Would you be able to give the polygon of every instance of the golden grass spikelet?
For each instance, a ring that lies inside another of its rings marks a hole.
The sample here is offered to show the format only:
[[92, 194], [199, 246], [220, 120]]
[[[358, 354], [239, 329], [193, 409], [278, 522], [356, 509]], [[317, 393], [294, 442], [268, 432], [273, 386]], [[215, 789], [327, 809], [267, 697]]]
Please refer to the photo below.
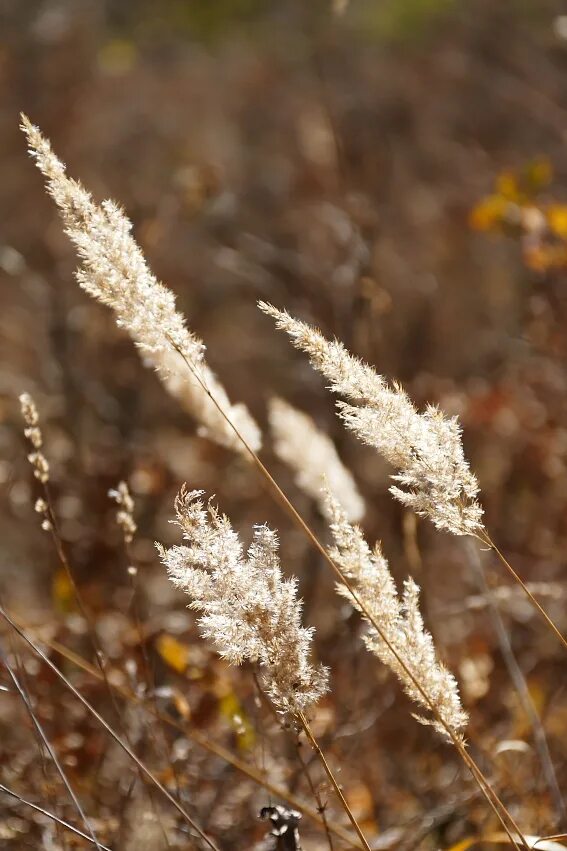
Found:
[[[349, 600], [354, 607], [361, 611], [360, 603], [379, 626], [391, 649], [370, 623], [363, 638], [367, 648], [395, 673], [409, 697], [429, 713], [427, 717], [414, 716], [421, 722], [432, 726], [447, 738], [447, 728], [437, 719], [431, 717], [431, 706], [435, 708], [444, 724], [457, 735], [461, 735], [469, 717], [462, 707], [456, 679], [437, 658], [432, 636], [425, 628], [419, 607], [419, 588], [411, 578], [405, 579], [403, 593], [400, 597], [386, 560], [378, 543], [372, 551], [364, 538], [360, 528], [349, 523], [344, 511], [333, 495], [327, 492], [326, 496], [335, 546], [331, 550], [331, 555], [351, 584], [359, 601], [354, 600], [350, 590], [343, 584], [337, 584], [337, 591]], [[416, 688], [416, 680], [422, 690]]]
[[137, 526], [134, 519], [134, 501], [130, 493], [127, 483], [124, 481], [120, 481], [115, 489], [109, 489], [108, 496], [117, 504], [118, 508], [116, 515], [116, 521], [122, 532], [125, 544], [131, 543], [137, 531]]
[[330, 389], [355, 403], [338, 402], [339, 415], [347, 427], [363, 441], [377, 449], [399, 472], [391, 477], [398, 484], [391, 486], [390, 491], [400, 502], [420, 515], [429, 517], [437, 528], [447, 530], [456, 535], [475, 534], [483, 530], [482, 510], [477, 500], [479, 485], [464, 456], [460, 427], [456, 419], [446, 417], [433, 405], [420, 414], [399, 384], [390, 384], [371, 367], [349, 353], [340, 341], [329, 341], [316, 329], [267, 303], [259, 302], [260, 309], [275, 319], [277, 327], [288, 333], [294, 346], [307, 354], [312, 365], [330, 381]]
[[219, 409], [217, 405], [254, 450], [261, 446], [260, 431], [244, 405], [231, 405], [224, 389], [205, 362], [203, 342], [187, 328], [184, 317], [176, 308], [174, 294], [156, 279], [148, 267], [142, 252], [131, 234], [131, 223], [123, 212], [113, 201], [105, 200], [98, 206], [80, 183], [68, 177], [64, 165], [53, 152], [50, 143], [23, 114], [21, 127], [27, 138], [31, 155], [47, 180], [46, 187], [60, 211], [67, 234], [77, 249], [82, 264], [76, 275], [79, 285], [90, 295], [114, 310], [118, 325], [126, 330], [143, 353], [145, 360], [157, 370], [166, 388], [200, 424], [201, 430], [211, 439], [239, 453], [247, 454], [240, 440]]
[[350, 521], [355, 522], [363, 517], [365, 510], [364, 501], [350, 472], [340, 459], [333, 441], [317, 426], [313, 419], [278, 397], [270, 399], [269, 410], [269, 420], [274, 443], [274, 450], [277, 456], [293, 470], [297, 486], [315, 501], [325, 516], [327, 509], [323, 488], [328, 488], [340, 503]]
[[44, 485], [49, 481], [49, 464], [42, 451], [43, 440], [37, 408], [34, 399], [27, 393], [22, 393], [19, 397], [21, 412], [25, 425], [24, 434], [31, 444], [32, 450], [27, 457], [32, 467], [34, 476]]
[[191, 597], [190, 607], [201, 612], [199, 623], [203, 638], [210, 640], [219, 654], [233, 664], [242, 664], [245, 660], [258, 665], [264, 688], [277, 709], [292, 716], [304, 712], [327, 691], [327, 671], [323, 666], [310, 664], [309, 658], [313, 629], [301, 626], [301, 602], [297, 596], [297, 580], [283, 578], [279, 563], [277, 534], [265, 526], [255, 526], [252, 542], [245, 555], [238, 534], [233, 530], [228, 518], [218, 512], [211, 502], [204, 506], [201, 491], [187, 491], [184, 487], [176, 498], [177, 521], [189, 545], [166, 548], [157, 545], [170, 579]]

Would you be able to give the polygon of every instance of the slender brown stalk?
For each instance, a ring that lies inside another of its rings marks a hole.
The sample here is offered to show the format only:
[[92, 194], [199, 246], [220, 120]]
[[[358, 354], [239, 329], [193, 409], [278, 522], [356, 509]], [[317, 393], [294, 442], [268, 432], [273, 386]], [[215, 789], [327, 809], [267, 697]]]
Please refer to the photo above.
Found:
[[544, 728], [529, 691], [528, 685], [514, 653], [509, 636], [499, 609], [491, 589], [488, 584], [478, 549], [470, 538], [465, 541], [472, 565], [477, 577], [480, 592], [486, 597], [488, 604], [488, 610], [492, 619], [503, 659], [520, 702], [532, 730], [534, 744], [540, 760], [548, 788], [555, 805], [558, 820], [565, 818], [566, 813], [565, 806], [551, 757]]
[[497, 816], [514, 847], [518, 848], [507, 823], [506, 819], [517, 833], [524, 848], [528, 849], [528, 843], [512, 816], [466, 750], [461, 738], [444, 723], [435, 706], [388, 640], [380, 626], [372, 616], [347, 578], [285, 494], [256, 453], [239, 433], [236, 427], [215, 400], [200, 375], [181, 349], [176, 344], [170, 337], [169, 342], [182, 358], [193, 376], [221, 413], [230, 427], [241, 441], [253, 464], [269, 484], [272, 491], [342, 583], [348, 590], [353, 599], [400, 665], [428, 705], [432, 713], [442, 726], [477, 783], [487, 801]]
[[[49, 483], [49, 465], [42, 451], [43, 440], [38, 413], [35, 403], [29, 394], [22, 394], [20, 400], [25, 426], [24, 433], [32, 450], [29, 459], [36, 479], [40, 482], [43, 498], [36, 501], [35, 510], [43, 516], [41, 527], [50, 535], [59, 560], [71, 588], [77, 605], [86, 623], [95, 658], [104, 680], [109, 697], [117, 718], [121, 721], [118, 708], [114, 702], [114, 696], [107, 677], [103, 659], [103, 654], [97, 638], [95, 623], [86, 605], [74, 576], [63, 539], [59, 530], [58, 520], [53, 504]], [[123, 727], [124, 735], [128, 740], [128, 731]]]
[[[117, 684], [111, 683], [113, 690], [122, 697], [130, 702], [142, 705], [157, 720], [182, 733], [200, 747], [228, 764], [275, 797], [279, 798], [301, 812], [319, 826], [324, 828], [322, 816], [314, 809], [306, 804], [293, 794], [273, 783], [253, 766], [241, 761], [222, 745], [211, 741], [199, 731], [185, 727], [182, 723], [146, 704], [142, 697]], [[52, 639], [42, 639], [42, 643], [77, 667], [96, 679], [104, 681], [100, 671], [80, 655]], [[331, 821], [327, 821], [330, 831], [339, 839], [363, 851], [363, 846], [348, 833], [342, 826]], [[29, 633], [34, 628], [24, 623], [10, 612], [10, 618], [23, 630]], [[30, 642], [34, 650], [35, 645]]]
[[136, 755], [131, 749], [115, 732], [105, 720], [72, 684], [59, 669], [9, 616], [2, 606], [0, 606], [0, 614], [3, 618], [57, 676], [83, 705], [143, 773], [159, 790], [175, 808], [188, 824], [213, 851], [220, 851], [213, 839], [195, 822], [183, 807]]
[[352, 825], [363, 845], [366, 851], [371, 851], [370, 847], [337, 781], [317, 741], [312, 732], [308, 721], [303, 713], [298, 713], [296, 717], [299, 721], [311, 746], [317, 755], [329, 780], [343, 807]]
[[[153, 704], [156, 717], [158, 708], [155, 690], [155, 686], [147, 651], [138, 604], [138, 588], [137, 583], [138, 571], [132, 552], [131, 540], [128, 534], [124, 534], [123, 544], [127, 565], [127, 573], [131, 589], [130, 610], [133, 617], [142, 659], [142, 664], [146, 688], [149, 698]], [[169, 757], [168, 744], [163, 722], [158, 722], [158, 729], [162, 753], [171, 769], [175, 784], [177, 795], [181, 795], [180, 781], [175, 763]], [[150, 727], [149, 734], [158, 750], [157, 736]], [[132, 520], [132, 536], [136, 530]]]
[[[134, 620], [143, 661], [143, 667], [145, 679], [146, 693], [157, 711], [157, 703], [154, 684], [151, 677], [150, 668], [141, 622], [137, 606], [137, 591], [135, 583], [136, 574], [132, 575], [128, 572], [132, 590], [131, 605], [134, 615]], [[153, 743], [157, 751], [161, 750], [161, 754], [169, 768], [171, 769], [177, 796], [181, 798], [181, 787], [175, 762], [171, 760], [165, 730], [162, 721], [155, 715], [158, 722], [158, 732], [154, 731], [153, 726], [144, 724], [148, 737]], [[154, 815], [160, 826], [167, 848], [170, 846], [160, 810], [156, 806], [153, 795], [148, 788], [148, 795]], [[125, 543], [127, 556], [129, 556], [129, 550], [128, 543]], [[158, 743], [158, 734], [161, 741], [161, 749]], [[126, 739], [131, 746], [130, 741], [126, 735]]]
[[[104, 657], [97, 638], [95, 623], [85, 603], [75, 578], [63, 539], [59, 530], [58, 519], [53, 506], [49, 482], [49, 464], [43, 453], [43, 439], [38, 412], [33, 398], [28, 394], [22, 394], [20, 398], [21, 410], [25, 425], [24, 433], [30, 444], [32, 451], [28, 457], [35, 477], [41, 484], [43, 498], [37, 500], [35, 509], [43, 518], [41, 526], [50, 535], [61, 565], [73, 592], [76, 603], [85, 621], [97, 665], [102, 675], [110, 701], [127, 744], [132, 748], [129, 732], [123, 721], [107, 676]], [[129, 540], [136, 528], [131, 513], [133, 505], [126, 486], [121, 483], [116, 494], [120, 506], [122, 510], [118, 512], [117, 519], [122, 529], [125, 541]], [[151, 792], [148, 787], [148, 795], [152, 809], [156, 808]], [[138, 769], [141, 784], [146, 788], [145, 779]]]
[[473, 759], [468, 753], [462, 741], [456, 740], [453, 743], [462, 759], [477, 782], [486, 800], [502, 825], [511, 843], [515, 848], [519, 847], [509, 827], [504, 820], [502, 816], [502, 812], [505, 814], [516, 832], [522, 847], [528, 851], [530, 847], [525, 837], [516, 823], [514, 819], [490, 784], [488, 780]]
[[296, 747], [297, 757], [307, 781], [311, 792], [317, 804], [317, 808], [321, 816], [330, 851], [334, 851], [334, 847], [333, 843], [332, 834], [326, 815], [326, 803], [323, 803], [320, 791], [315, 785], [311, 777], [308, 764], [305, 761], [301, 753], [301, 743], [298, 736], [296, 743]]
[[[61, 565], [72, 589], [75, 600], [87, 626], [89, 637], [97, 666], [99, 670], [116, 717], [128, 746], [132, 749], [133, 747], [129, 732], [125, 724], [115, 699], [115, 694], [112, 688], [107, 674], [105, 658], [97, 637], [95, 623], [91, 614], [85, 603], [80, 589], [76, 581], [61, 533], [55, 512], [48, 481], [43, 481], [42, 486], [45, 505], [44, 516], [47, 521], [50, 534]], [[161, 817], [156, 808], [153, 796], [145, 781], [144, 775], [138, 769], [139, 779], [143, 786], [147, 789], [150, 805], [161, 825]], [[176, 782], [176, 787], [179, 795], [179, 785], [174, 767], [173, 771]]]
[[[35, 811], [54, 821], [57, 825], [65, 828], [71, 832], [92, 844], [95, 844], [95, 840], [90, 836], [53, 813], [23, 797], [19, 794], [0, 783], [0, 791], [12, 797], [20, 803], [24, 804]], [[113, 851], [107, 846], [96, 842], [96, 847], [102, 851]]]
[[534, 596], [527, 586], [497, 546], [492, 540], [487, 532], [483, 531], [476, 536], [495, 553], [514, 579], [520, 586], [532, 604], [538, 611], [547, 624], [567, 650], [567, 639], [561, 632], [554, 622]]
[[8, 673], [12, 682], [24, 705], [40, 740], [47, 751], [65, 787], [97, 850], [101, 851], [101, 847], [90, 821], [86, 815], [78, 798], [62, 766], [56, 753], [35, 713], [29, 697], [17, 677], [1, 648], [0, 649], [0, 658]]
[[[29, 394], [25, 393], [20, 396], [21, 411], [25, 426], [24, 434], [29, 443], [31, 451], [28, 456], [34, 476], [40, 484], [42, 490], [43, 498], [36, 500], [35, 509], [42, 517], [41, 528], [50, 534], [56, 552], [67, 579], [72, 589], [76, 603], [87, 624], [89, 635], [97, 662], [106, 680], [102, 664], [102, 654], [96, 636], [95, 626], [75, 580], [58, 525], [58, 521], [53, 505], [49, 483], [50, 477], [49, 464], [43, 452], [43, 438], [38, 411], [34, 400]], [[109, 688], [110, 697], [112, 701], [112, 693]]]
[[[333, 845], [331, 833], [325, 811], [325, 805], [323, 805], [320, 793], [315, 786], [311, 777], [308, 766], [301, 754], [300, 730], [296, 730], [295, 746], [298, 759], [311, 792], [317, 804], [318, 811], [321, 815], [330, 850], [333, 851]], [[257, 674], [254, 670], [252, 675], [259, 700], [263, 703], [282, 732], [286, 733], [286, 726], [272, 703], [264, 692]]]
[[[48, 767], [46, 750], [43, 742], [40, 737], [36, 728], [34, 726], [34, 731], [40, 755], [42, 775], [44, 780], [46, 795], [52, 810], [56, 811], [58, 807], [58, 798], [50, 778]], [[16, 665], [16, 670], [28, 697], [30, 693], [29, 684], [29, 679], [21, 658], [14, 645], [14, 635], [9, 635], [10, 654], [15, 659]], [[67, 839], [66, 835], [62, 832], [60, 825], [56, 823], [55, 828], [58, 840], [61, 845], [62, 851], [67, 851], [68, 847]]]

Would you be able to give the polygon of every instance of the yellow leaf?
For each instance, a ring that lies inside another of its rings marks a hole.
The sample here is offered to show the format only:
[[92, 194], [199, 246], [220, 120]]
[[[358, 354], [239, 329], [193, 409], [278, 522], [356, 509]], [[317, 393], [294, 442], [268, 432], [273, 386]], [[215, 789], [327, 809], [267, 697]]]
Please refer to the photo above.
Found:
[[451, 846], [447, 851], [466, 851], [480, 841], [476, 838], [468, 837], [464, 839]]
[[563, 205], [551, 205], [547, 211], [547, 220], [551, 231], [560, 238], [567, 240], [567, 206]]
[[510, 202], [500, 195], [490, 195], [480, 201], [472, 210], [469, 219], [470, 225], [473, 229], [481, 231], [491, 230], [504, 222], [507, 208]]
[[255, 745], [255, 732], [253, 727], [245, 713], [243, 708], [234, 692], [228, 692], [221, 697], [219, 701], [219, 710], [222, 716], [227, 718], [237, 733], [237, 744], [239, 749], [243, 751], [248, 751]]
[[503, 199], [514, 202], [519, 202], [521, 199], [521, 195], [516, 177], [513, 173], [508, 171], [499, 175], [496, 182], [496, 192]]
[[553, 169], [551, 164], [547, 158], [539, 158], [534, 160], [525, 167], [525, 177], [532, 190], [538, 190], [550, 183], [553, 177]]
[[156, 641], [156, 649], [163, 660], [174, 670], [178, 673], [184, 674], [189, 664], [190, 652], [189, 647], [172, 636], [165, 634], [161, 634]]
[[52, 580], [51, 590], [53, 602], [61, 612], [71, 612], [74, 608], [74, 592], [72, 584], [65, 569], [61, 566], [55, 573]]
[[98, 62], [100, 67], [106, 74], [118, 76], [131, 70], [135, 64], [137, 57], [137, 51], [136, 47], [132, 42], [125, 39], [111, 39], [100, 48], [98, 55]]
[[172, 699], [175, 707], [181, 718], [186, 721], [188, 720], [191, 714], [190, 707], [188, 702], [185, 696], [178, 691], [174, 689], [172, 695]]
[[538, 272], [543, 272], [554, 269], [561, 269], [567, 267], [567, 246], [563, 244], [554, 245], [546, 244], [548, 245], [541, 244], [527, 247], [524, 252], [524, 259], [527, 266], [532, 269]]

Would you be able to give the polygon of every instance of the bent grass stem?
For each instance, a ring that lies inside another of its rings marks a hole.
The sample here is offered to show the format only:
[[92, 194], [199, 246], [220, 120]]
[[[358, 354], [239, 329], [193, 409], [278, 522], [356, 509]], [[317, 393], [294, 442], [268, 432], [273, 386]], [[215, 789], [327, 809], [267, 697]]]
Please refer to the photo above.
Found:
[[136, 755], [131, 749], [115, 732], [105, 720], [72, 684], [59, 669], [10, 617], [1, 605], [0, 614], [3, 618], [57, 676], [83, 705], [142, 772], [159, 790], [175, 808], [188, 824], [213, 851], [220, 851], [213, 839], [198, 825], [175, 798]]
[[[145, 709], [156, 719], [183, 734], [209, 753], [225, 762], [272, 795], [284, 801], [301, 812], [321, 828], [325, 829], [324, 819], [316, 810], [306, 804], [293, 794], [273, 783], [255, 767], [239, 759], [222, 745], [211, 741], [198, 730], [189, 729], [180, 722], [158, 710], [154, 705], [148, 705], [143, 698], [121, 685], [110, 682], [111, 688], [124, 699], [137, 705], [143, 704]], [[80, 655], [53, 639], [42, 639], [42, 643], [77, 667], [102, 682], [103, 678], [99, 670]], [[362, 844], [355, 840], [342, 826], [327, 819], [329, 830], [339, 839], [353, 847], [364, 850]], [[10, 612], [10, 619], [28, 633], [34, 628], [25, 624]], [[30, 646], [37, 652], [35, 643], [29, 641]]]
[[508, 826], [512, 825], [525, 849], [529, 848], [527, 841], [513, 818], [470, 755], [466, 751], [464, 744], [456, 732], [446, 724], [428, 695], [388, 640], [383, 631], [362, 601], [350, 582], [285, 494], [257, 454], [247, 442], [214, 397], [193, 365], [172, 339], [168, 338], [170, 344], [181, 357], [192, 375], [210, 399], [244, 447], [257, 470], [262, 474], [279, 500], [349, 592], [353, 599], [422, 696], [436, 719], [441, 724], [481, 790], [488, 803], [500, 822], [514, 847], [519, 848]]
[[497, 546], [492, 540], [487, 532], [483, 532], [477, 536], [479, 540], [491, 549], [497, 555], [499, 559], [522, 589], [532, 604], [538, 611], [541, 616], [563, 645], [567, 650], [567, 640], [539, 602], [537, 600], [524, 582]]

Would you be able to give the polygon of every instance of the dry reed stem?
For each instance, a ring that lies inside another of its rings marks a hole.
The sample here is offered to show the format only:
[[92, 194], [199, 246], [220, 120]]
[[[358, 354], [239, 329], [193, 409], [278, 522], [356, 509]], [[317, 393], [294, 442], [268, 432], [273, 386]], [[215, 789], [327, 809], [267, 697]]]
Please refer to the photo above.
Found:
[[[273, 783], [253, 766], [246, 763], [236, 757], [223, 746], [210, 740], [197, 730], [188, 729], [181, 723], [153, 707], [148, 707], [140, 696], [117, 684], [111, 683], [111, 688], [123, 698], [137, 705], [141, 704], [159, 721], [182, 733], [206, 751], [219, 758], [274, 796], [279, 798], [304, 814], [320, 827], [324, 827], [324, 822], [320, 814], [291, 793]], [[41, 639], [41, 642], [67, 660], [99, 681], [104, 681], [100, 671], [80, 655], [53, 639]], [[339, 824], [326, 820], [330, 831], [340, 840], [352, 844], [352, 837]], [[24, 623], [10, 611], [9, 617], [23, 630], [27, 632], [33, 631], [33, 627]], [[363, 845], [356, 842], [355, 847], [363, 850]]]
[[[88, 835], [68, 822], [62, 819], [53, 813], [23, 797], [19, 794], [0, 783], [0, 791], [1, 791], [34, 810], [36, 812], [54, 821], [56, 825], [61, 826], [68, 830], [77, 836], [94, 845], [95, 841]], [[97, 846], [101, 851], [113, 851], [108, 846], [98, 843]]]
[[554, 622], [534, 596], [526, 584], [517, 573], [509, 562], [490, 537], [487, 531], [476, 536], [480, 541], [486, 545], [495, 553], [514, 579], [520, 586], [530, 601], [551, 629], [559, 639], [566, 650], [567, 648], [567, 640], [561, 632]]
[[329, 847], [329, 851], [334, 851], [332, 832], [326, 814], [327, 803], [323, 803], [320, 790], [315, 785], [311, 777], [308, 764], [305, 761], [301, 753], [301, 743], [298, 736], [296, 743], [296, 749], [297, 757], [302, 769], [302, 771], [305, 776], [311, 792], [317, 804], [317, 809], [321, 816], [325, 833]]
[[[49, 774], [45, 746], [35, 727], [34, 727], [41, 763], [41, 768], [46, 796], [52, 809], [56, 811], [58, 804], [58, 798]], [[31, 703], [29, 680], [24, 664], [14, 645], [14, 635], [9, 635], [10, 651], [15, 660], [18, 673], [21, 678], [23, 687]], [[60, 827], [56, 822], [55, 830], [63, 851], [66, 851], [67, 845]]]
[[[96, 633], [96, 627], [90, 612], [86, 606], [74, 575], [61, 534], [51, 495], [49, 476], [49, 465], [43, 453], [39, 451], [43, 446], [43, 440], [37, 408], [32, 397], [27, 393], [20, 396], [22, 413], [26, 426], [24, 433], [34, 450], [28, 457], [36, 478], [39, 482], [44, 497], [36, 502], [36, 508], [43, 516], [42, 529], [50, 535], [60, 562], [72, 590], [75, 601], [86, 623], [97, 666], [101, 672], [110, 701], [128, 745], [132, 747], [128, 729], [124, 723], [107, 676], [104, 658]], [[126, 494], [119, 484], [118, 495], [126, 504], [119, 513], [118, 521], [122, 530], [126, 548], [136, 528], [131, 515], [133, 504], [126, 487]], [[152, 797], [148, 791], [151, 807], [155, 807]], [[141, 782], [145, 786], [143, 774], [139, 774]]]
[[555, 806], [557, 814], [559, 819], [565, 818], [566, 810], [549, 749], [544, 728], [535, 705], [533, 701], [525, 678], [516, 658], [497, 603], [488, 584], [478, 549], [471, 540], [467, 538], [465, 542], [468, 547], [478, 581], [479, 589], [485, 596], [488, 602], [488, 608], [495, 630], [503, 659], [523, 710], [532, 729], [534, 744], [540, 760], [547, 785]]
[[389, 487], [393, 496], [420, 515], [429, 517], [437, 528], [447, 530], [457, 535], [473, 535], [494, 550], [566, 648], [567, 641], [490, 538], [482, 521], [482, 510], [477, 500], [479, 485], [464, 456], [460, 427], [456, 418], [447, 418], [436, 407], [429, 405], [423, 413], [419, 413], [401, 386], [387, 381], [370, 366], [353, 355], [337, 340], [330, 342], [315, 328], [260, 300], [258, 308], [275, 320], [277, 328], [287, 333], [294, 347], [306, 353], [312, 366], [330, 381], [330, 389], [351, 401], [338, 401], [339, 416], [361, 441], [374, 447], [399, 472], [391, 478], [403, 486]]
[[[398, 589], [379, 543], [370, 548], [359, 526], [349, 523], [346, 514], [332, 494], [328, 490], [325, 494], [330, 529], [335, 543], [329, 552], [363, 600], [366, 608], [381, 625], [383, 632], [428, 695], [429, 703], [424, 706], [421, 696], [387, 649], [374, 630], [370, 628], [363, 634], [363, 641], [367, 649], [385, 664], [397, 677], [410, 699], [428, 711], [430, 703], [435, 705], [439, 715], [443, 718], [445, 726], [462, 736], [468, 722], [468, 715], [463, 708], [456, 679], [439, 658], [431, 633], [426, 629], [421, 612], [419, 600], [420, 589], [412, 578], [405, 579], [402, 592]], [[445, 729], [433, 718], [422, 714], [415, 719], [432, 727], [445, 736]], [[336, 591], [352, 603], [350, 595], [343, 585], [339, 584]]]
[[96, 848], [101, 851], [101, 847], [90, 821], [86, 815], [55, 751], [35, 713], [29, 697], [1, 649], [0, 650], [0, 659], [4, 665], [14, 686], [20, 697], [32, 722], [34, 728], [41, 742], [47, 751], [64, 785]]
[[[132, 613], [137, 634], [142, 660], [145, 685], [157, 715], [158, 706], [155, 691], [155, 684], [153, 680], [138, 605], [138, 588], [137, 583], [138, 571], [132, 552], [132, 542], [137, 530], [137, 526], [134, 519], [134, 501], [130, 494], [127, 483], [121, 480], [116, 489], [109, 490], [108, 496], [119, 504], [119, 509], [116, 515], [116, 522], [122, 532], [123, 544], [127, 567], [127, 574], [132, 593], [129, 607]], [[181, 796], [181, 789], [176, 764], [169, 759], [167, 738], [163, 724], [159, 722], [158, 729], [160, 735], [162, 754], [171, 767], [177, 795]], [[150, 736], [157, 748], [157, 739], [152, 728], [150, 732]]]
[[[241, 441], [256, 468], [267, 481], [272, 491], [339, 579], [345, 586], [386, 645], [414, 684], [417, 690], [421, 692], [424, 701], [428, 703], [432, 712], [440, 723], [445, 726], [436, 709], [431, 703], [418, 682], [388, 641], [379, 625], [367, 610], [354, 589], [325, 548], [277, 483], [257, 454], [246, 442], [234, 424], [221, 412], [226, 418], [228, 424]], [[513, 818], [480, 769], [466, 751], [461, 739], [447, 727], [446, 732], [475, 780], [488, 803], [502, 825], [514, 847], [519, 848], [505, 820], [506, 818], [517, 833], [524, 848], [528, 850], [528, 845], [521, 831]], [[191, 363], [178, 347], [178, 352], [194, 376], [199, 379]], [[205, 392], [208, 392], [206, 387], [202, 385]], [[214, 403], [214, 398], [209, 394]]]
[[42, 660], [56, 675], [99, 723], [135, 764], [175, 808], [188, 824], [213, 851], [221, 851], [209, 835], [191, 818], [183, 807], [136, 755], [126, 743], [119, 737], [105, 720], [72, 684], [59, 669], [10, 617], [0, 604], [0, 614], [4, 619], [22, 639]]
[[[125, 328], [143, 354], [145, 360], [157, 370], [166, 388], [195, 417], [208, 437], [237, 452], [242, 449], [223, 417], [218, 415], [219, 408], [230, 413], [230, 419], [239, 424], [239, 430], [247, 435], [249, 442], [257, 449], [261, 444], [260, 430], [244, 405], [231, 403], [223, 387], [204, 360], [205, 345], [187, 326], [183, 315], [176, 309], [174, 293], [157, 280], [147, 265], [143, 253], [131, 234], [132, 225], [121, 209], [109, 199], [97, 205], [79, 182], [68, 177], [65, 166], [54, 153], [48, 139], [22, 113], [21, 128], [26, 136], [30, 153], [46, 180], [46, 190], [53, 199], [63, 219], [66, 233], [77, 249], [82, 264], [76, 275], [79, 285], [91, 296], [114, 310], [119, 327]], [[199, 368], [217, 404], [212, 405], [199, 386], [177, 372], [175, 354], [167, 338], [173, 339]]]
[[[310, 775], [308, 766], [301, 754], [301, 743], [300, 739], [301, 727], [301, 723], [298, 723], [295, 732], [296, 736], [295, 741], [297, 757], [310, 789], [317, 804], [317, 808], [323, 820], [323, 824], [330, 850], [333, 851], [333, 845], [328, 823], [325, 813], [325, 809], [319, 792], [315, 787]], [[286, 726], [272, 703], [262, 689], [258, 676], [255, 671], [252, 674], [257, 694], [260, 700], [267, 708], [275, 722], [280, 728], [282, 732], [286, 733]]]
[[184, 485], [175, 500], [176, 523], [182, 530], [185, 543], [167, 548], [157, 544], [161, 560], [167, 569], [169, 579], [190, 597], [190, 608], [199, 612], [198, 625], [203, 638], [211, 642], [219, 655], [229, 663], [240, 666], [246, 660], [258, 665], [264, 689], [279, 711], [292, 716], [314, 704], [328, 689], [328, 672], [325, 667], [311, 662], [312, 629], [302, 626], [302, 605], [297, 593], [297, 579], [284, 578], [281, 567], [278, 535], [265, 525], [255, 526], [251, 542], [246, 550], [228, 518], [220, 513], [210, 500], [204, 504], [202, 491], [188, 491]]
[[[284, 504], [304, 531], [350, 592], [354, 600], [358, 600], [356, 593], [338, 567], [328, 555], [325, 549], [287, 498], [268, 471], [259, 459], [256, 452], [242, 436], [239, 430], [207, 387], [205, 381], [199, 376], [198, 371], [191, 363], [193, 352], [188, 356], [184, 347], [184, 340], [176, 324], [169, 336], [165, 333], [167, 325], [164, 325], [161, 330], [162, 334], [167, 337], [175, 350], [179, 352], [190, 369], [191, 373], [205, 393], [206, 397], [213, 402], [214, 408], [221, 414], [221, 418], [237, 438], [237, 442], [243, 446], [246, 453], [250, 455], [254, 463], [267, 479], [277, 494], [279, 499], [283, 500]], [[512, 842], [517, 847], [502, 813], [519, 833], [523, 846], [528, 847], [526, 842], [510, 814], [506, 809], [478, 767], [467, 753], [459, 736], [447, 727], [447, 732], [475, 778], [479, 782], [485, 796], [497, 814]], [[29, 136], [37, 134], [39, 138], [33, 138], [32, 144], [36, 144], [36, 152], [42, 149], [42, 154], [46, 159], [44, 171], [53, 183], [49, 187], [52, 193], [64, 170], [62, 164], [51, 159], [52, 155], [48, 144], [28, 122], [23, 118], [23, 125]], [[121, 218], [121, 213], [115, 206], [108, 204], [100, 209], [104, 225], [114, 225], [117, 229], [116, 238], [126, 238], [128, 229]], [[431, 707], [433, 714], [438, 717], [436, 709], [428, 699], [420, 685], [414, 678], [411, 673], [387, 640], [377, 623], [369, 616], [370, 622], [398, 661], [401, 668], [405, 670], [408, 676], [415, 684], [416, 688], [423, 696], [425, 700]], [[458, 436], [458, 430], [455, 424], [449, 424], [445, 430], [441, 415], [436, 416], [436, 412], [427, 412], [430, 417], [429, 425], [431, 425], [431, 419], [436, 420], [432, 428], [441, 432], [456, 445]], [[77, 189], [82, 195], [76, 197], [85, 205], [85, 210], [90, 214], [88, 207], [90, 200], [78, 184], [72, 184], [73, 190]], [[100, 297], [96, 291], [98, 284], [95, 280], [95, 287], [83, 276], [79, 282], [96, 297]], [[474, 500], [474, 492], [476, 484], [472, 474], [464, 494]], [[136, 261], [133, 268], [138, 268], [145, 264], [138, 248], [134, 245], [135, 250], [133, 256]], [[393, 492], [406, 503], [413, 498], [411, 492], [402, 492], [396, 487]], [[470, 531], [478, 521], [474, 504], [471, 504], [471, 521], [466, 531]], [[400, 481], [406, 485], [411, 484], [409, 477], [411, 472], [408, 467], [408, 473], [403, 475]], [[347, 406], [342, 408], [346, 413], [347, 417], [353, 415], [353, 411]], [[454, 518], [452, 517], [447, 520], [449, 529], [454, 523]], [[85, 248], [82, 239], [78, 239], [80, 251]], [[460, 527], [461, 522], [461, 514], [456, 523]], [[361, 609], [366, 614], [365, 608], [362, 604]], [[128, 243], [128, 250], [132, 249], [130, 243]], [[468, 524], [463, 521], [463, 529]], [[457, 504], [454, 509], [459, 513]], [[160, 290], [160, 298], [164, 297]], [[441, 524], [445, 524], [444, 518]], [[92, 235], [88, 234], [89, 240]], [[128, 304], [129, 310], [132, 305]], [[184, 326], [181, 331], [185, 332]], [[50, 172], [53, 167], [53, 174]], [[106, 262], [109, 258], [104, 258]], [[425, 508], [423, 513], [427, 513]]]
[[263, 689], [276, 709], [289, 717], [304, 730], [336, 792], [340, 803], [366, 851], [371, 849], [307, 721], [305, 712], [327, 691], [327, 672], [324, 667], [312, 665], [309, 660], [312, 630], [301, 626], [301, 604], [297, 596], [296, 579], [283, 579], [278, 551], [278, 536], [265, 526], [256, 526], [252, 541], [246, 553], [228, 518], [220, 514], [210, 501], [204, 506], [200, 491], [189, 492], [183, 487], [175, 501], [177, 520], [187, 544], [166, 549], [159, 547], [161, 558], [173, 583], [186, 592], [191, 600], [190, 606], [200, 612], [199, 624], [201, 633], [228, 662], [239, 665], [246, 660], [259, 666]]
[[296, 715], [300, 722], [305, 734], [322, 765], [326, 774], [346, 813], [352, 825], [363, 845], [366, 851], [371, 851], [371, 849], [338, 783], [317, 741], [312, 732], [309, 724], [304, 714], [300, 712]]

